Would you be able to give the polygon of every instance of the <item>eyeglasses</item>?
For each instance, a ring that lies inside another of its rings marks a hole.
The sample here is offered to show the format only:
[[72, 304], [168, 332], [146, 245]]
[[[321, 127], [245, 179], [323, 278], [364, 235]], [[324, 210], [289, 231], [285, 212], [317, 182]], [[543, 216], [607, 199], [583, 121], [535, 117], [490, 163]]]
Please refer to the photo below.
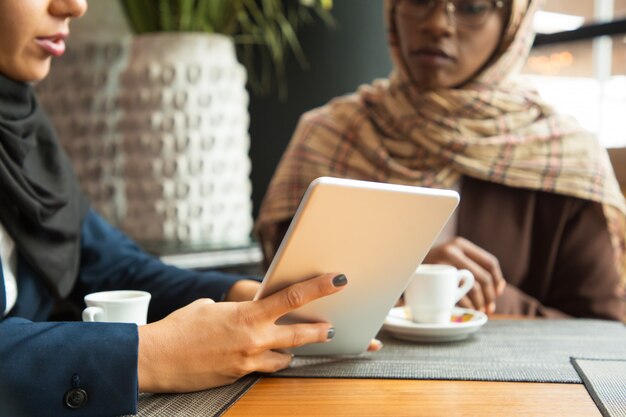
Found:
[[484, 24], [489, 16], [494, 10], [503, 8], [505, 4], [503, 0], [404, 0], [398, 8], [398, 13], [417, 19], [417, 21], [422, 21], [431, 16], [436, 7], [443, 3], [446, 12], [456, 23], [471, 27], [478, 27]]

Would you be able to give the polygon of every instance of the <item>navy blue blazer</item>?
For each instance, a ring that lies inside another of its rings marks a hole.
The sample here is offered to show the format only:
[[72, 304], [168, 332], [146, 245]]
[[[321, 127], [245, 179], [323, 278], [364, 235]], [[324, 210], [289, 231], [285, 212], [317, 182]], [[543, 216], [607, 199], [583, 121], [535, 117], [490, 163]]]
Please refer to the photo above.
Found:
[[[17, 282], [19, 298], [7, 317], [1, 317], [6, 305], [4, 278], [0, 267], [0, 416], [112, 416], [137, 413], [137, 377], [138, 334], [136, 325], [115, 323], [48, 322], [55, 300], [46, 285], [18, 254]], [[182, 270], [162, 263], [156, 258], [144, 252], [121, 232], [115, 229], [93, 211], [89, 211], [83, 223], [81, 241], [81, 259], [78, 279], [69, 298], [83, 306], [83, 296], [91, 292], [119, 289], [147, 290], [152, 294], [147, 321], [155, 321], [199, 298], [207, 297], [218, 301], [222, 300], [233, 283], [242, 278], [223, 273]]]

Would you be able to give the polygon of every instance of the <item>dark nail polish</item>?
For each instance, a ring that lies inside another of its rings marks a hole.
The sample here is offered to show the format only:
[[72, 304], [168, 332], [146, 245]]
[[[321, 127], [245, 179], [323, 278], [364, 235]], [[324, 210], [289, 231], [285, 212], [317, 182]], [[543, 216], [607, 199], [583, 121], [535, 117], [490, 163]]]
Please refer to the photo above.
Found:
[[341, 274], [334, 277], [332, 282], [335, 287], [338, 287], [343, 286], [347, 284], [347, 277], [343, 274]]
[[335, 331], [334, 327], [328, 328], [327, 339], [330, 340], [334, 337], [335, 333]]

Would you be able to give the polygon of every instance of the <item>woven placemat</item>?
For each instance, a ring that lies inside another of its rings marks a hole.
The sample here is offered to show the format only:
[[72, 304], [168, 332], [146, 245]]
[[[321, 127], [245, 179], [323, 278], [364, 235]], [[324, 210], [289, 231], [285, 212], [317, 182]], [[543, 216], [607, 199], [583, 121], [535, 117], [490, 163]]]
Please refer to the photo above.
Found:
[[601, 320], [501, 320], [489, 322], [470, 338], [459, 342], [422, 344], [397, 340], [384, 331], [378, 336], [386, 344], [381, 352], [367, 353], [357, 357], [296, 357], [291, 367], [271, 375], [279, 377], [377, 378], [400, 379], [424, 379], [580, 383], [581, 379], [570, 363], [570, 357], [586, 357], [610, 359], [626, 359], [626, 328], [621, 323]]
[[604, 417], [626, 417], [626, 360], [604, 360], [581, 358], [572, 358], [572, 363], [580, 376], [587, 390]]
[[171, 417], [208, 416], [206, 417], [220, 416], [229, 408], [259, 380], [260, 376], [247, 376], [230, 385], [198, 392], [186, 394], [140, 394], [138, 404], [138, 412], [134, 417]]

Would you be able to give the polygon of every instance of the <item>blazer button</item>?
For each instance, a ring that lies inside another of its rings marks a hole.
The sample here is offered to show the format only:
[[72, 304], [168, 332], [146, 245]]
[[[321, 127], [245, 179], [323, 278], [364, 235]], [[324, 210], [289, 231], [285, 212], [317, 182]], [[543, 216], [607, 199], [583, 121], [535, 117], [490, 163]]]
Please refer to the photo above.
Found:
[[88, 397], [86, 391], [78, 388], [74, 388], [67, 391], [65, 395], [65, 403], [68, 407], [73, 409], [77, 409], [81, 407], [87, 403]]

